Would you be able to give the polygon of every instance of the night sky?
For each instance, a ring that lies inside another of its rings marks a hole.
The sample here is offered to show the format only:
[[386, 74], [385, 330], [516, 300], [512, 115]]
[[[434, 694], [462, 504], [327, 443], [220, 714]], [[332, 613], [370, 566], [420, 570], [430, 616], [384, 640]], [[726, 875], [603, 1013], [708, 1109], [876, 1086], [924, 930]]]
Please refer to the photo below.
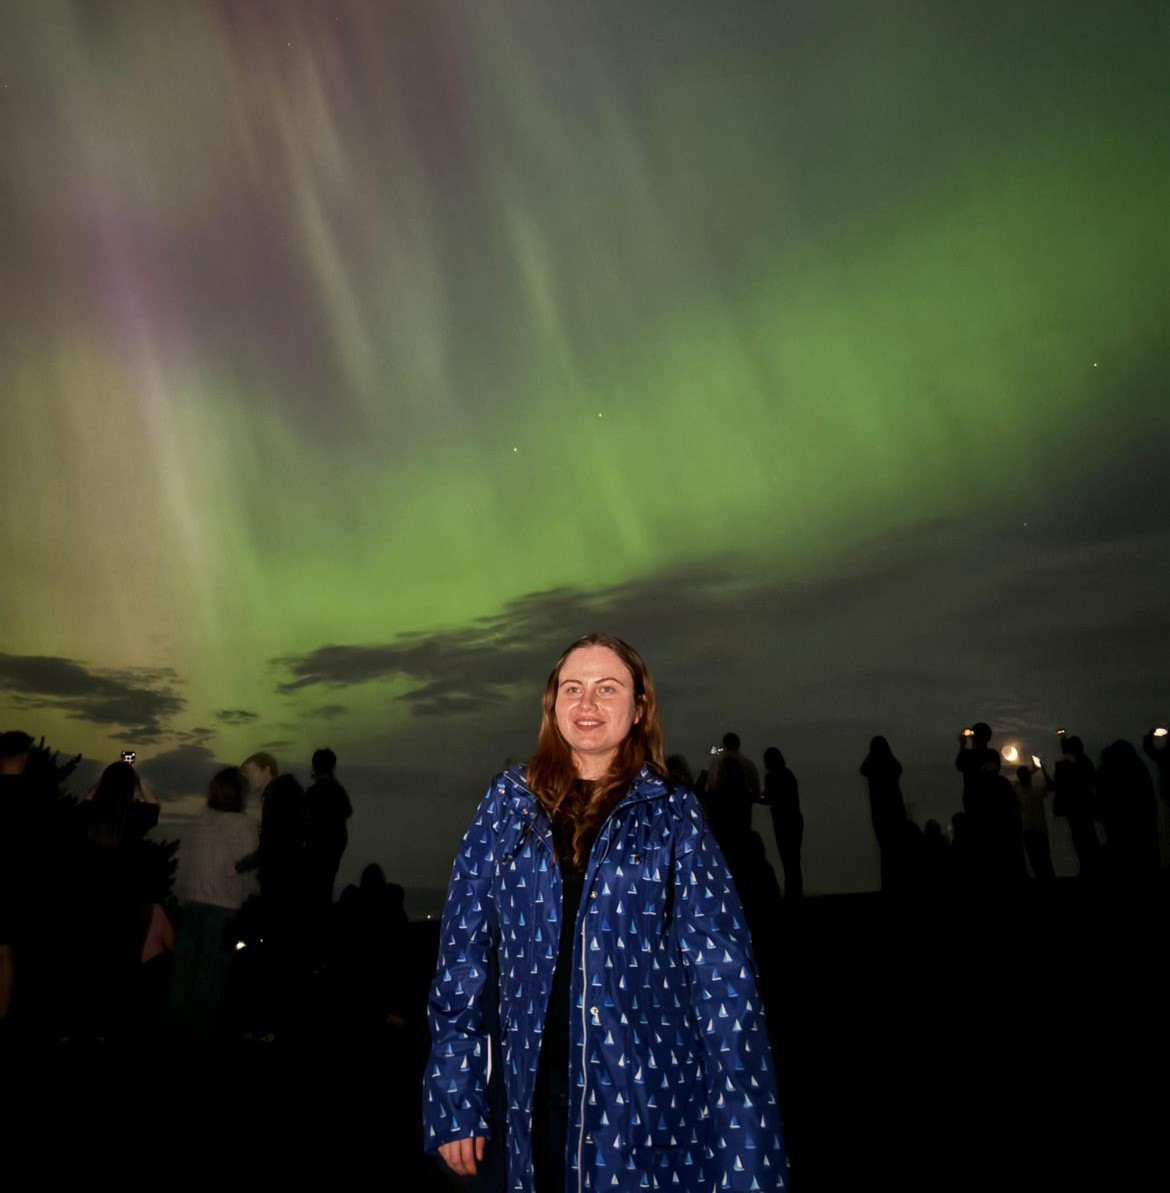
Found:
[[489, 776], [534, 745], [542, 683], [562, 645], [589, 629], [617, 632], [641, 649], [659, 683], [669, 747], [700, 769], [706, 748], [734, 727], [751, 755], [778, 744], [801, 780], [810, 890], [874, 887], [878, 861], [858, 768], [872, 734], [885, 732], [903, 763], [910, 814], [947, 820], [960, 806], [954, 735], [973, 720], [1050, 759], [1057, 724], [1083, 735], [1090, 751], [1167, 719], [1170, 428], [1170, 6], [1159, 2], [519, 3], [14, 0], [0, 8], [0, 381], [4, 418], [0, 719], [87, 757], [81, 778], [134, 747], [177, 832], [216, 766], [266, 747], [305, 781], [312, 748], [331, 744], [356, 805], [343, 881], [372, 859], [410, 888], [442, 888], [455, 845]]

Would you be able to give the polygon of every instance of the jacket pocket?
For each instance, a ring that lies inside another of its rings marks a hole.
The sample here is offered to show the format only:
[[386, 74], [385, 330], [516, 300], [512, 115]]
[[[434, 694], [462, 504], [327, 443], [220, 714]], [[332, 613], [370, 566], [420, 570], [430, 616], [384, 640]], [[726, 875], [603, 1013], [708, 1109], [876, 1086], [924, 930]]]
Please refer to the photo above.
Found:
[[689, 1146], [702, 1141], [707, 1113], [703, 1061], [692, 1027], [678, 1015], [659, 1015], [630, 1026], [628, 1053], [631, 1074], [630, 1087], [630, 1143], [635, 1148]]

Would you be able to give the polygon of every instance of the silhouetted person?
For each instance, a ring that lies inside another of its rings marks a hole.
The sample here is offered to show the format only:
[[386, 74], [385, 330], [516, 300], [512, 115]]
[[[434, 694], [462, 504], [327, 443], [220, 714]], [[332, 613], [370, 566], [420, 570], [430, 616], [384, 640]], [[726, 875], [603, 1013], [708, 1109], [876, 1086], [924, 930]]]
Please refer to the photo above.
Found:
[[1153, 762], [1158, 779], [1158, 793], [1163, 800], [1170, 803], [1170, 736], [1165, 732], [1163, 726], [1163, 731], [1159, 733], [1157, 729], [1152, 729], [1143, 736], [1143, 751]]
[[983, 764], [967, 792], [969, 827], [975, 852], [976, 870], [982, 879], [994, 886], [1002, 886], [1013, 883], [1025, 877], [1021, 822], [1015, 792], [1010, 782], [1000, 774], [1001, 758], [998, 750], [988, 748], [983, 753]]
[[707, 789], [709, 773], [706, 769], [701, 771], [697, 780], [693, 776], [689, 764], [683, 755], [676, 754], [667, 757], [666, 761], [669, 778], [673, 784], [692, 790], [696, 795], [706, 818], [710, 821], [710, 812]]
[[950, 845], [939, 821], [930, 818], [923, 827], [922, 853], [922, 885], [926, 891], [942, 894], [946, 893], [953, 887], [954, 879]]
[[245, 810], [252, 817], [259, 806], [259, 844], [256, 852], [237, 864], [240, 873], [258, 869], [261, 893], [269, 904], [298, 905], [303, 901], [305, 876], [305, 820], [304, 791], [292, 774], [278, 775], [276, 758], [266, 753], [256, 753], [245, 760], [240, 769], [246, 781]]
[[336, 755], [330, 748], [315, 750], [312, 759], [313, 782], [305, 793], [305, 861], [308, 898], [313, 905], [330, 905], [333, 900], [333, 888], [340, 862], [348, 843], [347, 822], [353, 811], [348, 793], [335, 777]]
[[970, 825], [970, 816], [965, 812], [957, 812], [952, 816], [951, 827], [951, 868], [954, 886], [961, 890], [969, 890], [975, 883], [977, 872], [977, 854]]
[[770, 747], [764, 754], [765, 775], [764, 779], [763, 802], [769, 807], [778, 850], [784, 873], [784, 898], [799, 899], [803, 894], [803, 883], [801, 866], [801, 852], [804, 828], [804, 820], [800, 807], [798, 782], [792, 771], [787, 768], [783, 755], [777, 747]]
[[898, 851], [907, 839], [901, 830], [907, 819], [900, 781], [903, 767], [893, 754], [886, 737], [879, 735], [871, 739], [869, 751], [860, 768], [860, 773], [867, 779], [871, 820], [880, 853], [882, 891], [898, 887], [897, 869], [901, 859]]
[[106, 768], [89, 801], [78, 808], [80, 832], [70, 864], [71, 911], [64, 965], [63, 1034], [89, 1039], [110, 1038], [128, 1034], [136, 1027], [138, 978], [152, 907], [147, 861], [150, 848], [142, 840], [131, 814], [139, 784], [132, 765], [119, 761]]
[[236, 866], [241, 873], [257, 869], [261, 893], [258, 914], [245, 907], [241, 917], [241, 929], [254, 939], [258, 955], [249, 956], [246, 963], [252, 976], [251, 1007], [246, 1015], [252, 1032], [263, 1038], [284, 1035], [297, 1018], [297, 1002], [304, 992], [303, 979], [309, 967], [310, 943], [306, 938], [306, 896], [304, 791], [292, 774], [283, 774], [270, 781], [264, 789], [257, 852]]
[[974, 724], [969, 731], [965, 730], [959, 735], [960, 748], [955, 760], [955, 767], [963, 775], [963, 807], [965, 812], [971, 812], [970, 801], [971, 793], [978, 784], [991, 750], [989, 744], [993, 732], [987, 723], [980, 721]]
[[211, 780], [205, 810], [183, 833], [178, 859], [175, 894], [184, 908], [177, 938], [170, 1002], [170, 1015], [173, 1026], [199, 1036], [209, 1036], [218, 1032], [235, 935], [231, 930], [238, 912], [257, 887], [254, 873], [237, 873], [236, 864], [256, 850], [259, 838], [255, 822], [244, 813], [245, 783], [240, 771], [233, 767], [219, 771]]
[[369, 1033], [391, 1025], [400, 1026], [411, 1012], [409, 976], [402, 966], [408, 922], [404, 906], [405, 892], [401, 885], [387, 883], [382, 867], [372, 862], [363, 869], [359, 885], [350, 884], [342, 892], [336, 906], [338, 975], [342, 990], [343, 1014], [352, 1017], [347, 1026], [360, 1033]]
[[703, 813], [709, 824], [711, 823], [711, 813], [709, 785], [710, 775], [710, 767], [713, 763], [717, 751], [713, 747], [710, 753], [711, 762], [702, 768], [695, 780], [694, 791], [699, 801]]
[[734, 876], [736, 889], [742, 902], [750, 931], [761, 941], [774, 930], [775, 918], [781, 903], [781, 891], [775, 873], [768, 861], [763, 840], [759, 833], [752, 831], [746, 835], [735, 839], [732, 847], [725, 856]]
[[[150, 785], [133, 767], [133, 763], [121, 763], [129, 767], [134, 777], [134, 787], [130, 803], [124, 810], [124, 818], [119, 829], [119, 835], [128, 839], [141, 839], [158, 824], [160, 812], [159, 802]], [[88, 826], [98, 814], [94, 804], [100, 784], [95, 784], [85, 795], [78, 810], [78, 814], [83, 823]]]
[[305, 881], [305, 832], [304, 791], [293, 775], [285, 774], [277, 777], [266, 787], [259, 837], [258, 864], [261, 893], [265, 899], [299, 904], [303, 901]]
[[888, 885], [883, 885], [883, 892], [901, 895], [916, 895], [920, 893], [925, 882], [926, 872], [925, 844], [922, 831], [914, 821], [906, 817], [890, 829], [893, 837], [890, 843], [896, 862]]
[[33, 791], [25, 772], [32, 743], [31, 736], [19, 730], [0, 734], [0, 1021], [7, 1019], [15, 987], [16, 956], [21, 940], [29, 926], [25, 912], [30, 899], [30, 875], [26, 860], [36, 844], [31, 838], [33, 831]]
[[674, 784], [691, 790], [695, 789], [695, 781], [686, 758], [680, 754], [675, 754], [667, 757], [666, 762], [669, 777]]
[[1157, 802], [1153, 782], [1146, 766], [1130, 742], [1119, 739], [1103, 750], [1097, 776], [1098, 805], [1107, 836], [1107, 858], [1112, 874], [1125, 884], [1139, 884], [1155, 877], [1160, 867]]
[[80, 755], [67, 765], [58, 767], [55, 755], [20, 730], [0, 734], [0, 1005], [10, 996], [8, 1025], [25, 1040], [47, 1030], [55, 1036], [61, 1005], [69, 996], [66, 959], [72, 946], [76, 913], [77, 857], [80, 835], [76, 801], [64, 797], [59, 783], [76, 768]]
[[1078, 874], [1083, 877], [1092, 877], [1097, 871], [1100, 859], [1100, 846], [1095, 827], [1096, 798], [1095, 771], [1092, 763], [1085, 753], [1082, 740], [1076, 736], [1065, 736], [1062, 740], [1062, 758], [1055, 764], [1053, 780], [1054, 789], [1053, 814], [1067, 818], [1078, 860]]
[[270, 753], [262, 751], [251, 755], [239, 766], [246, 784], [245, 801], [245, 811], [259, 826], [262, 816], [264, 794], [269, 784], [273, 782], [279, 774], [279, 765], [276, 758]]
[[706, 787], [707, 801], [710, 814], [710, 827], [723, 848], [733, 850], [745, 841], [752, 830], [752, 807], [760, 798], [760, 781], [757, 769], [752, 761], [740, 753], [740, 738], [735, 732], [727, 732], [723, 738], [723, 749], [712, 765]]
[[[1042, 769], [1037, 772], [1027, 765], [1017, 767], [1016, 796], [1020, 819], [1024, 850], [1035, 878], [1044, 881], [1054, 880], [1055, 874], [1051, 854], [1047, 820], [1044, 803], [1051, 786], [1048, 776]], [[1036, 781], [1036, 774], [1040, 774], [1041, 782]]]

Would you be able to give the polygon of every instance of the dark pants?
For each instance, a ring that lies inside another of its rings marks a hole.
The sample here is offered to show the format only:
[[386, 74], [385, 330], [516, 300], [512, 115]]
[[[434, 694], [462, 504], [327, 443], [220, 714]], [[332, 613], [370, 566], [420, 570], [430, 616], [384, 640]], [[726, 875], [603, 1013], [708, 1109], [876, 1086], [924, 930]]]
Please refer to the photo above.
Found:
[[1037, 830], [1025, 830], [1023, 834], [1024, 849], [1035, 878], [1039, 880], [1048, 880], [1056, 878], [1050, 851], [1048, 832]]
[[803, 880], [801, 866], [801, 854], [804, 826], [803, 815], [799, 812], [794, 816], [779, 816], [773, 806], [772, 813], [772, 820], [777, 846], [784, 873], [784, 898], [789, 899], [797, 899], [803, 896]]
[[1094, 876], [1099, 868], [1101, 849], [1092, 815], [1077, 814], [1068, 816], [1069, 825], [1078, 859], [1078, 872], [1080, 876]]
[[185, 906], [177, 936], [170, 998], [169, 1017], [173, 1028], [201, 1037], [215, 1036], [220, 1030], [224, 996], [231, 958], [225, 937], [236, 914], [235, 910], [201, 903], [190, 903]]
[[[533, 1172], [535, 1193], [564, 1193], [566, 1176], [565, 1166], [569, 1113], [569, 1092], [567, 1082], [567, 1071], [560, 1066], [541, 1065], [538, 1074], [534, 1102], [532, 1147], [533, 1151]], [[558, 1070], [554, 1077], [550, 1072], [553, 1067]]]

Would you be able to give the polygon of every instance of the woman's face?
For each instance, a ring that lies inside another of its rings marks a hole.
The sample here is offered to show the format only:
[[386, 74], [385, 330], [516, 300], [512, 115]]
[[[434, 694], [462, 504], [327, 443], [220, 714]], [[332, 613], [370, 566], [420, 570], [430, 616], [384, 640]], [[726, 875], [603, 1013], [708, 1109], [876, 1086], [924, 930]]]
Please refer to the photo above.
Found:
[[593, 645], [578, 648], [569, 654], [560, 670], [554, 711], [557, 726], [570, 748], [575, 766], [581, 779], [598, 779], [604, 774], [618, 748], [640, 716], [635, 694], [633, 677], [622, 659], [609, 646]]

